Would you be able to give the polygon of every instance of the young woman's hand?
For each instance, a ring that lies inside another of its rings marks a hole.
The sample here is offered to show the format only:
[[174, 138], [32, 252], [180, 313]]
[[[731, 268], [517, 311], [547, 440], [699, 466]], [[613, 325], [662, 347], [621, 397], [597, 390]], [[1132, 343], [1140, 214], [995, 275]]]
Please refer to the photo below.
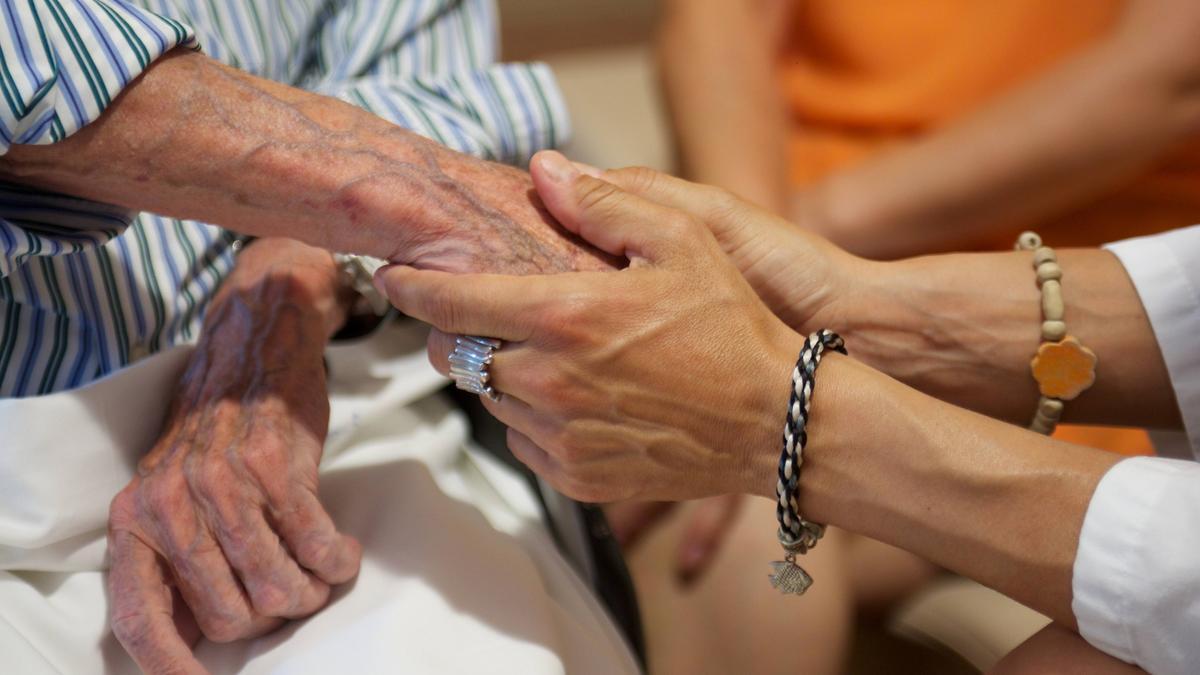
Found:
[[882, 264], [855, 257], [801, 227], [719, 188], [693, 183], [646, 168], [628, 168], [603, 171], [583, 165], [575, 165], [583, 172], [611, 183], [634, 195], [670, 208], [684, 211], [706, 225], [729, 258], [772, 311], [796, 331], [807, 333], [824, 326], [839, 325], [845, 301], [859, 291], [856, 280], [870, 278], [877, 274], [869, 269]]
[[542, 153], [532, 166], [536, 186], [549, 211], [567, 228], [611, 255], [629, 258], [629, 267], [617, 272], [585, 272], [542, 276], [458, 275], [394, 266], [381, 270], [376, 281], [399, 309], [440, 329], [431, 340], [431, 361], [445, 373], [454, 334], [482, 335], [506, 341], [490, 367], [491, 383], [503, 395], [499, 402], [484, 401], [492, 413], [510, 427], [508, 441], [514, 454], [566, 495], [590, 502], [631, 498], [680, 499], [736, 492], [772, 494], [778, 444], [790, 391], [790, 373], [803, 340], [766, 307], [698, 218], [627, 193], [613, 184], [585, 175], [558, 153]]

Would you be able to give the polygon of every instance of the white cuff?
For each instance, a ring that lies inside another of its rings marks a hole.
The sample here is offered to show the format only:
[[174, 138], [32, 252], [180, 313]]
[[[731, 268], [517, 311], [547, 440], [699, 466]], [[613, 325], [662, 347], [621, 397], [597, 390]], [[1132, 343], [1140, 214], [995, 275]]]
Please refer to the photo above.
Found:
[[1113, 467], [1101, 480], [1091, 500], [1080, 535], [1073, 576], [1073, 610], [1082, 636], [1096, 648], [1155, 673], [1193, 673], [1200, 662], [1200, 466], [1195, 462], [1143, 457], [1124, 460]]
[[1126, 240], [1106, 246], [1122, 263], [1135, 286], [1151, 324], [1171, 381], [1193, 454], [1200, 459], [1200, 351], [1197, 347], [1200, 331], [1200, 270], [1200, 225], [1158, 235]]

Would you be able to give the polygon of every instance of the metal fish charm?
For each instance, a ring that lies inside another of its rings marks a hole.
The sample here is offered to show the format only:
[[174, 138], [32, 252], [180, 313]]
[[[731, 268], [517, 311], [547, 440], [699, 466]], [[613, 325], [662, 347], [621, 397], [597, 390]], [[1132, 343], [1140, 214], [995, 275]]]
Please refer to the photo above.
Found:
[[788, 594], [803, 595], [813, 583], [813, 579], [807, 572], [794, 562], [794, 558], [789, 556], [787, 560], [769, 563], [775, 572], [768, 576], [773, 587], [779, 589], [781, 593]]

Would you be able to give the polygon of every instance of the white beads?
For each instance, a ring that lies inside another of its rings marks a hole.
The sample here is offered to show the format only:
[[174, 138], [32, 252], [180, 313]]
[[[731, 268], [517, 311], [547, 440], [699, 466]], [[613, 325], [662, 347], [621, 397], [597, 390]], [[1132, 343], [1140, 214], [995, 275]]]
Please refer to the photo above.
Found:
[[[1062, 291], [1063, 270], [1053, 249], [1044, 245], [1040, 237], [1034, 232], [1024, 232], [1018, 237], [1015, 249], [1033, 252], [1033, 267], [1036, 273], [1036, 282], [1041, 291], [1042, 322], [1041, 327], [1042, 342], [1062, 347], [1068, 339], [1065, 321], [1065, 304]], [[1033, 431], [1044, 434], [1052, 433], [1062, 415], [1064, 404], [1061, 399], [1042, 396], [1030, 427]], [[1037, 368], [1038, 356], [1030, 364], [1040, 388], [1045, 391], [1043, 382], [1039, 377]], [[1039, 351], [1039, 355], [1047, 348], [1044, 344]]]
[[1033, 264], [1035, 269], [1049, 262], [1057, 262], [1057, 258], [1055, 252], [1051, 248], [1042, 246], [1034, 251], [1034, 260]]
[[1044, 263], [1036, 268], [1037, 275], [1039, 286], [1048, 281], [1058, 281], [1062, 279], [1063, 274], [1061, 266], [1057, 262], [1049, 261]]
[[1039, 402], [1038, 412], [1047, 417], [1056, 419], [1060, 417], [1065, 407], [1064, 403], [1060, 400], [1044, 397]]
[[1042, 246], [1042, 239], [1037, 233], [1030, 231], [1026, 231], [1019, 235], [1015, 248], [1018, 250], [1033, 250]]
[[1044, 342], [1059, 342], [1065, 338], [1067, 329], [1064, 321], [1044, 321], [1042, 324], [1042, 337]]
[[1047, 281], [1042, 286], [1042, 301], [1043, 319], [1046, 321], [1062, 321], [1064, 316], [1064, 302], [1062, 296], [1061, 283], [1058, 281]]
[[1056, 399], [1045, 397], [1041, 397], [1039, 401], [1038, 408], [1032, 423], [1029, 428], [1038, 433], [1049, 435], [1054, 429], [1061, 418], [1065, 406], [1063, 402]]

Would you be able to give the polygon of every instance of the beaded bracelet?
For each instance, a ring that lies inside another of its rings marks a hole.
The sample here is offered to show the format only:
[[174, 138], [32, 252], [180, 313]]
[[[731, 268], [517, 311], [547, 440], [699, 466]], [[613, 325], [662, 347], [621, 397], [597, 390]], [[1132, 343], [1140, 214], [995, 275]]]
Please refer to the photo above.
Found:
[[785, 552], [785, 560], [770, 563], [774, 571], [769, 576], [771, 584], [785, 594], [803, 595], [813, 582], [811, 576], [795, 562], [797, 556], [807, 553], [823, 537], [825, 526], [803, 519], [798, 510], [798, 488], [804, 448], [808, 445], [806, 427], [809, 416], [816, 371], [826, 349], [846, 354], [843, 338], [835, 333], [823, 329], [812, 334], [806, 339], [792, 374], [792, 389], [783, 436], [783, 446], [778, 469], [777, 496], [778, 539]]
[[1030, 365], [1033, 376], [1039, 387], [1040, 397], [1037, 409], [1029, 428], [1035, 432], [1048, 435], [1052, 433], [1061, 418], [1066, 401], [1072, 400], [1091, 387], [1095, 380], [1096, 355], [1068, 333], [1064, 318], [1065, 309], [1061, 284], [1063, 273], [1053, 249], [1044, 246], [1040, 236], [1032, 232], [1023, 232], [1014, 247], [1018, 250], [1033, 251], [1033, 265], [1037, 275], [1037, 283], [1040, 289], [1043, 320], [1041, 328], [1042, 343]]

